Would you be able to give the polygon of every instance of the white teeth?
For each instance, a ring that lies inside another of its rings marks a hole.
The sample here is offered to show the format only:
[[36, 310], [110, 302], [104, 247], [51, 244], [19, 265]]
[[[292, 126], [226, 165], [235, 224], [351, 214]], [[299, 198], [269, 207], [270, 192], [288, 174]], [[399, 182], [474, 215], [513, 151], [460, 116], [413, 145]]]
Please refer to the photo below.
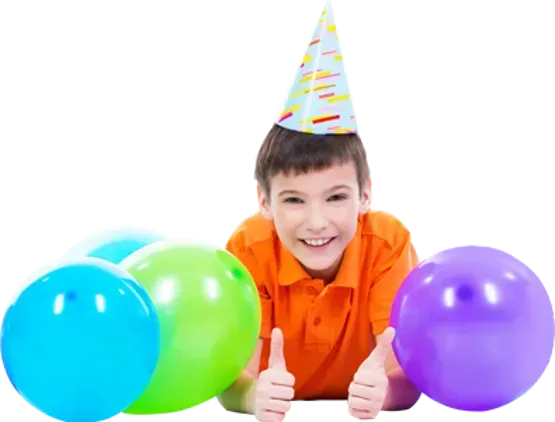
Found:
[[314, 240], [310, 239], [305, 239], [304, 242], [311, 246], [321, 246], [327, 243], [332, 239], [330, 238], [326, 238], [328, 239], [318, 239]]

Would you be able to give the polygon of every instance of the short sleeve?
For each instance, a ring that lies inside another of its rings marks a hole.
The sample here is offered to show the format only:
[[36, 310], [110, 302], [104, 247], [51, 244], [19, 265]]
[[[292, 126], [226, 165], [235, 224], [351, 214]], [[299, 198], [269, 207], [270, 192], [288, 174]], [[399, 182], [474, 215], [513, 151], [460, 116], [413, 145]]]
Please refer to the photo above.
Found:
[[390, 325], [390, 315], [394, 299], [401, 285], [407, 276], [418, 264], [418, 257], [409, 235], [407, 232], [393, 247], [391, 250], [384, 254], [380, 265], [376, 269], [377, 275], [371, 286], [370, 295], [369, 317], [374, 335], [380, 334]]
[[264, 283], [264, 275], [259, 263], [251, 248], [245, 247], [236, 234], [229, 239], [226, 245], [226, 250], [242, 262], [250, 273], [253, 278], [258, 290], [261, 308], [261, 324], [260, 337], [268, 339], [271, 338], [271, 333], [273, 326], [273, 301]]

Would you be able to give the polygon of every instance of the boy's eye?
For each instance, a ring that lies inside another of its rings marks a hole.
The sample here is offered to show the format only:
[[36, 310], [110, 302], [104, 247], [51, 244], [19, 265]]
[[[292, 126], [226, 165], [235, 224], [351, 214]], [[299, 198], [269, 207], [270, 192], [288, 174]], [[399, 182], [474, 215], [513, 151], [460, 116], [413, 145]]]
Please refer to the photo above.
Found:
[[284, 200], [284, 202], [288, 203], [297, 204], [302, 202], [301, 199], [293, 197], [289, 197]]
[[330, 197], [331, 202], [332, 201], [338, 201], [347, 199], [347, 195], [343, 194], [337, 194]]

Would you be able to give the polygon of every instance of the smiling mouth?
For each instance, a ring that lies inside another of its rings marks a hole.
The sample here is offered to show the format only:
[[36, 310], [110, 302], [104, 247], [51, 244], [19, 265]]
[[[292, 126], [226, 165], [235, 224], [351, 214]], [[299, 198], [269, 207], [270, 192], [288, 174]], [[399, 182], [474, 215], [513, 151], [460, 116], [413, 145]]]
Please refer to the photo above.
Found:
[[302, 242], [306, 245], [312, 247], [321, 247], [325, 246], [335, 239], [335, 237], [329, 237], [329, 238], [309, 239], [301, 239], [301, 243]]

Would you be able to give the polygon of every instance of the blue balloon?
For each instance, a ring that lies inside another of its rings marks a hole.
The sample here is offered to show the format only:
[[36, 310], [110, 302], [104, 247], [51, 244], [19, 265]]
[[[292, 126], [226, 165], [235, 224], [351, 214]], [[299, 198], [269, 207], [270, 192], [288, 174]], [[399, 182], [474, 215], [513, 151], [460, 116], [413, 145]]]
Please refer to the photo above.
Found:
[[5, 314], [2, 326], [1, 349], [4, 366], [11, 383], [23, 398], [40, 411], [53, 418], [66, 422], [93, 422], [106, 420], [120, 413], [131, 405], [143, 393], [155, 371], [160, 353], [160, 324], [156, 310], [148, 295], [129, 273], [115, 265], [96, 258], [84, 258], [56, 264], [32, 277], [16, 296]]
[[[2, 371], [3, 371], [7, 381], [8, 381], [8, 386], [10, 386], [15, 393], [16, 394], [20, 394], [14, 386], [11, 379], [10, 380], [10, 376], [6, 370], [6, 369], [4, 366], [4, 362], [2, 362], [2, 355], [0, 355], [0, 365], [2, 365]], [[0, 335], [0, 344], [2, 344], [1, 332]]]
[[114, 264], [118, 264], [124, 259], [136, 251], [152, 243], [166, 239], [166, 237], [158, 233], [142, 228], [124, 228], [101, 232], [74, 245], [64, 256], [65, 259], [77, 259], [81, 257], [90, 257], [99, 258]]

